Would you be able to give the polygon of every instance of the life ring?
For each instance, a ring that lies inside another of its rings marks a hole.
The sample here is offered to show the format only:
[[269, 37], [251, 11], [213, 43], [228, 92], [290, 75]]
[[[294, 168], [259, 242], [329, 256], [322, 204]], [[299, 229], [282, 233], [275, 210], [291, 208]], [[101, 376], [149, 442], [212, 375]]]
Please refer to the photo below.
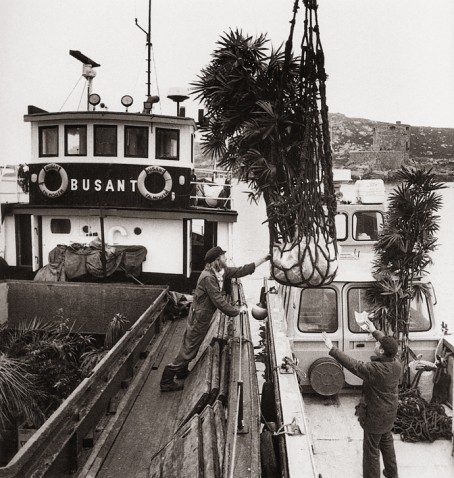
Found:
[[[67, 189], [68, 185], [68, 176], [65, 170], [59, 165], [54, 163], [51, 163], [44, 166], [41, 170], [38, 177], [38, 184], [41, 191], [44, 195], [50, 198], [55, 198], [59, 197], [64, 194]], [[45, 184], [45, 176], [48, 171], [55, 171], [59, 173], [61, 180], [61, 185], [57, 190], [53, 191], [48, 189]]]
[[[140, 193], [147, 199], [154, 201], [158, 201], [163, 199], [168, 196], [171, 191], [172, 187], [172, 180], [171, 176], [167, 170], [159, 166], [149, 166], [139, 173], [138, 180], [138, 188]], [[165, 184], [163, 190], [157, 193], [152, 193], [147, 189], [145, 185], [145, 181], [147, 176], [153, 173], [157, 173], [162, 175], [165, 181]]]

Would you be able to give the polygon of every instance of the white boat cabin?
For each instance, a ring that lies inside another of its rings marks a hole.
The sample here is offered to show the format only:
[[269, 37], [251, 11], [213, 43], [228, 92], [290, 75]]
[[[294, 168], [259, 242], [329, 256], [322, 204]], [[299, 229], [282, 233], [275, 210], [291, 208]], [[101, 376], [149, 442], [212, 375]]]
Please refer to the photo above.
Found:
[[29, 191], [29, 203], [9, 203], [2, 206], [2, 234], [3, 256], [9, 266], [10, 277], [31, 279], [36, 271], [47, 264], [49, 254], [57, 245], [88, 244], [94, 240], [102, 241], [108, 246], [143, 246], [148, 250], [139, 279], [146, 283], [166, 283], [178, 290], [190, 290], [203, 266], [203, 258], [206, 251], [216, 243], [231, 250], [232, 226], [238, 216], [231, 203], [229, 174], [213, 171], [195, 171], [194, 166], [194, 138], [197, 126], [193, 118], [126, 112], [92, 111], [49, 113], [31, 106], [23, 119], [31, 124], [31, 156], [27, 166], [26, 179]]

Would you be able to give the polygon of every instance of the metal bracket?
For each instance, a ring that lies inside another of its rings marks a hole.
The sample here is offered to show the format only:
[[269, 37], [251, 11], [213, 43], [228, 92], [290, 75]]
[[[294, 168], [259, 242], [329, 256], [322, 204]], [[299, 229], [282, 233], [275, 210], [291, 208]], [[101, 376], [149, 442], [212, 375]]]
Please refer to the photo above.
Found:
[[291, 423], [282, 425], [274, 434], [275, 435], [280, 435], [284, 434], [292, 436], [297, 435], [304, 435], [304, 434], [301, 430], [300, 426], [298, 425], [296, 421], [296, 417], [294, 417]]
[[293, 374], [294, 372], [293, 368], [290, 367], [286, 356], [282, 360], [282, 364], [278, 367], [281, 374]]

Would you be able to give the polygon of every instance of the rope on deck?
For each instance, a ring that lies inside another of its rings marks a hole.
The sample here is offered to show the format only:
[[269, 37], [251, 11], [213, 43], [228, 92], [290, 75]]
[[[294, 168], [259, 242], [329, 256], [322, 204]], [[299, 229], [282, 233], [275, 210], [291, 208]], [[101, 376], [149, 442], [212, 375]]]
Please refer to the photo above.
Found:
[[438, 439], [446, 439], [450, 440], [452, 436], [452, 417], [448, 417], [444, 408], [441, 404], [435, 403], [430, 403], [421, 397], [417, 389], [412, 388], [399, 393], [399, 402], [397, 416], [394, 426], [393, 432], [400, 434], [402, 440], [408, 442], [414, 442], [427, 441], [432, 442]]

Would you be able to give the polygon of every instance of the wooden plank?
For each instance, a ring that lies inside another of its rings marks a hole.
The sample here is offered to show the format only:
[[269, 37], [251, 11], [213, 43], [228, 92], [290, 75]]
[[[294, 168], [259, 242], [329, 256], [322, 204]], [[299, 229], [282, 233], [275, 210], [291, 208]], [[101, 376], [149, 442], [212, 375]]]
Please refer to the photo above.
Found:
[[173, 321], [162, 336], [158, 349], [156, 352], [156, 357], [152, 365], [152, 369], [158, 369], [167, 350], [169, 342], [173, 337], [178, 325], [178, 321]]
[[[173, 341], [169, 343], [162, 363], [159, 369], [150, 372], [137, 397], [129, 402], [132, 407], [118, 434], [109, 434], [108, 441], [114, 442], [107, 448], [108, 453], [102, 464], [102, 468], [96, 474], [96, 478], [110, 478], [114, 476], [130, 478], [132, 471], [137, 475], [143, 472], [147, 472], [152, 457], [168, 443], [173, 437], [182, 395], [182, 391], [164, 394], [160, 392], [159, 382], [166, 362], [174, 358], [180, 346], [185, 327], [184, 321], [177, 321], [178, 327], [174, 335]], [[149, 357], [151, 362], [154, 354], [153, 350]], [[170, 323], [164, 325], [169, 328]]]
[[217, 338], [220, 340], [224, 340], [224, 334], [226, 317], [225, 314], [220, 313], [219, 324], [219, 326], [217, 334]]
[[152, 460], [148, 471], [148, 478], [161, 478], [162, 476], [162, 466], [163, 468], [162, 454], [158, 452]]
[[197, 478], [203, 478], [203, 454], [202, 435], [199, 415], [195, 415], [174, 437], [171, 441], [160, 453], [162, 457], [162, 477]]
[[216, 338], [218, 333], [220, 314], [217, 310], [213, 315], [208, 331], [199, 349], [198, 353], [192, 363], [196, 364], [207, 348], [209, 346], [213, 343], [214, 338]]
[[217, 397], [222, 403], [224, 405], [226, 404], [227, 400], [229, 381], [229, 345], [224, 345], [221, 355], [220, 372], [220, 381], [218, 397]]
[[178, 417], [177, 428], [187, 422], [195, 413], [199, 413], [209, 402], [211, 391], [211, 383], [213, 356], [213, 348], [209, 346], [194, 367], [185, 382], [185, 387], [183, 391], [182, 405]]
[[219, 392], [220, 384], [220, 345], [217, 340], [213, 345], [212, 373], [211, 380], [210, 403], [213, 403], [217, 396]]
[[225, 432], [226, 428], [225, 419], [225, 412], [224, 407], [218, 399], [213, 406], [214, 419], [216, 435], [217, 454], [219, 465], [219, 469], [222, 471], [223, 467], [225, 444]]
[[203, 468], [205, 477], [216, 478], [220, 478], [220, 471], [218, 453], [216, 431], [215, 427], [214, 412], [211, 406], [207, 405], [200, 416], [201, 423], [203, 450]]

